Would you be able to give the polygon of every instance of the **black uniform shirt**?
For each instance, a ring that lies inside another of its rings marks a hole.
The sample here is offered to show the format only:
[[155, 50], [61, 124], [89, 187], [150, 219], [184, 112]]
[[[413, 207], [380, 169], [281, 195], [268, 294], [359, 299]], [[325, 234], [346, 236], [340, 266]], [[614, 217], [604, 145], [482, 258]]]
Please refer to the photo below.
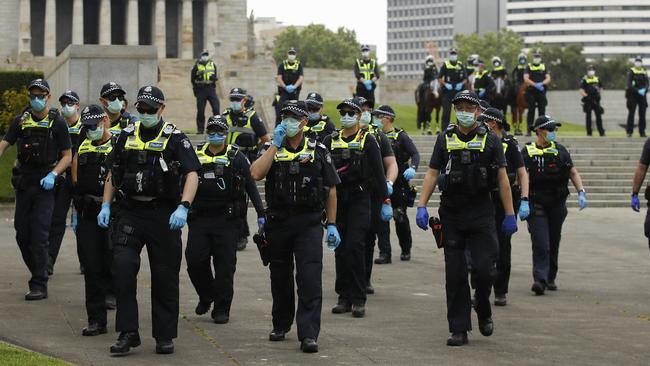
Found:
[[382, 159], [386, 157], [394, 156], [394, 152], [392, 148], [392, 146], [388, 137], [381, 131], [376, 130], [374, 134], [373, 135], [376, 139], [379, 144], [380, 150], [381, 155]]
[[[301, 75], [303, 77], [303, 66], [301, 61], [299, 64], [297, 70], [284, 69], [284, 61], [278, 65], [277, 75], [283, 76], [282, 77], [283, 82], [287, 85], [295, 84]], [[297, 59], [295, 62], [299, 62]], [[295, 63], [291, 65], [292, 67]]]
[[[568, 172], [573, 166], [573, 164], [571, 156], [567, 149], [562, 145], [556, 142], [556, 147], [558, 150], [558, 156], [560, 163], [561, 167], [568, 176]], [[525, 146], [521, 151], [525, 167], [529, 171], [537, 171], [538, 167], [538, 163], [534, 157], [530, 157]], [[537, 187], [531, 179], [529, 190], [532, 194], [537, 193], [544, 190], [552, 187]], [[537, 147], [541, 149], [543, 148], [535, 143]]]
[[539, 67], [544, 66], [544, 70], [536, 70], [534, 71], [530, 69], [531, 64], [527, 65], [525, 70], [524, 73], [529, 75], [529, 79], [534, 82], [543, 82], [545, 79], [548, 73], [548, 69], [544, 63], [540, 63], [542, 64], [536, 66]]
[[[399, 149], [404, 151], [410, 158], [410, 165], [399, 166], [401, 174], [407, 167], [412, 167], [416, 170], [419, 165], [420, 161], [420, 155], [415, 145], [410, 137], [406, 132], [402, 130], [397, 137], [397, 144], [399, 145]], [[400, 165], [400, 161], [398, 159], [398, 165]], [[399, 156], [395, 158], [399, 158]]]
[[458, 70], [457, 68], [451, 69], [447, 69], [447, 62], [445, 62], [440, 69], [438, 76], [438, 78], [443, 79], [445, 83], [450, 83], [454, 84], [459, 83], [466, 79], [467, 77], [466, 71], [464, 67], [458, 62], [453, 66], [457, 66], [456, 67], [460, 66]]
[[512, 136], [508, 136], [502, 141], [507, 144], [507, 149], [505, 155], [507, 166], [508, 171], [515, 171], [520, 168], [524, 166], [523, 158], [520, 152], [518, 142]]
[[650, 138], [647, 138], [645, 142], [643, 148], [641, 157], [639, 163], [647, 166], [650, 165]]
[[598, 94], [599, 89], [602, 88], [602, 83], [599, 77], [597, 80], [597, 82], [593, 83], [588, 83], [587, 80], [589, 77], [585, 75], [581, 80], [580, 85], [580, 89], [583, 89], [590, 96], [597, 96]]
[[335, 125], [327, 115], [322, 115], [320, 119], [312, 123], [310, 120], [308, 123], [308, 127], [312, 127], [318, 124], [322, 121], [324, 121], [325, 125], [322, 131], [318, 132], [310, 131], [307, 134], [308, 137], [315, 139], [320, 142], [327, 136], [332, 134], [336, 129]]
[[431, 67], [427, 67], [425, 66], [423, 78], [423, 82], [427, 82], [427, 83], [432, 81], [438, 77], [438, 71], [436, 66], [435, 64]]

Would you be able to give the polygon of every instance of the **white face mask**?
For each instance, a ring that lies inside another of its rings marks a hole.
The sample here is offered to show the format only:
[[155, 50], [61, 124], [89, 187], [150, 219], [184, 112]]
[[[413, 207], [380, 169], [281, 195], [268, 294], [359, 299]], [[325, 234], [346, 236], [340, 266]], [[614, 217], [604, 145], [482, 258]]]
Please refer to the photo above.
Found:
[[595, 71], [593, 70], [589, 70], [587, 73], [588, 76], [591, 77], [595, 76]]
[[209, 57], [206, 55], [202, 55], [201, 57], [200, 55], [200, 60], [201, 62], [205, 62], [208, 61]]
[[76, 112], [77, 111], [75, 106], [64, 105], [66, 106], [62, 107], [62, 112], [65, 117], [72, 117]]
[[535, 57], [534, 59], [533, 57], [533, 64], [537, 65], [541, 63], [542, 61], [543, 60], [539, 57]]
[[289, 54], [287, 57], [288, 61], [292, 61], [291, 62], [295, 61], [296, 57], [297, 56], [293, 54]]
[[363, 58], [365, 59], [369, 58], [370, 54], [368, 51], [364, 51], [361, 53]]
[[450, 61], [455, 62], [457, 61], [458, 57], [456, 54], [451, 54], [449, 57]]
[[640, 68], [642, 66], [642, 62], [640, 61], [635, 61], [634, 63], [635, 67]]
[[364, 127], [368, 125], [372, 120], [371, 112], [367, 111], [362, 112], [362, 113], [359, 121], [361, 126]]

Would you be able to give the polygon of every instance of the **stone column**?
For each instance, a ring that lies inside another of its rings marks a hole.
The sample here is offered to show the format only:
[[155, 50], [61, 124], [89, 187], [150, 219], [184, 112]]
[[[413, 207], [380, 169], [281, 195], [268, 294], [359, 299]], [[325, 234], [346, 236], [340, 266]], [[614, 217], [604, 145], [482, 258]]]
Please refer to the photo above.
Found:
[[84, 44], [83, 9], [83, 0], [74, 0], [73, 5], [72, 33], [72, 44]]
[[56, 0], [46, 0], [45, 7], [44, 39], [44, 57], [56, 57]]
[[155, 4], [154, 15], [155, 30], [154, 39], [154, 43], [157, 47], [158, 53], [158, 58], [162, 59], [166, 58], [166, 19], [165, 0], [156, 0]]
[[215, 59], [217, 58], [216, 51], [214, 43], [217, 39], [218, 33], [218, 7], [217, 0], [208, 0], [205, 8], [204, 25], [205, 32], [204, 39], [204, 44], [203, 48], [206, 49], [211, 50], [213, 55], [212, 58]]
[[99, 45], [111, 45], [111, 7], [110, 0], [100, 0], [99, 30]]
[[127, 26], [126, 41], [127, 45], [139, 45], [139, 38], [138, 15], [138, 0], [128, 0], [127, 19]]
[[181, 33], [180, 31], [181, 49], [181, 59], [193, 59], [193, 41], [192, 6], [192, 0], [182, 0]]
[[19, 31], [18, 44], [18, 56], [25, 55], [31, 55], [31, 18], [30, 20], [31, 7], [30, 0], [20, 0], [19, 9], [19, 26], [18, 33]]

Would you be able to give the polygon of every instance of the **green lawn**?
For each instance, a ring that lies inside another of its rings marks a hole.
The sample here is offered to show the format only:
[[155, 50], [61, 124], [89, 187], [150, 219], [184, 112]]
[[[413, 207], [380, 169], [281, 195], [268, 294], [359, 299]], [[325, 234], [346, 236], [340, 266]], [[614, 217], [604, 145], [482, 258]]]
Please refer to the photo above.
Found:
[[0, 341], [0, 365], [7, 366], [70, 366], [71, 364], [64, 361], [49, 357], [22, 349]]
[[11, 184], [11, 175], [12, 177], [11, 169], [16, 157], [16, 150], [15, 146], [11, 146], [0, 158], [0, 202], [13, 202], [15, 194], [13, 188]]
[[[415, 104], [411, 105], [391, 105], [395, 111], [397, 116], [396, 121], [397, 126], [406, 130], [410, 134], [420, 134], [416, 127], [417, 115], [417, 110]], [[560, 134], [575, 135], [585, 135], [585, 130], [584, 126], [563, 122], [563, 126], [561, 127]], [[336, 107], [339, 101], [325, 101], [324, 113], [328, 115], [337, 126], [340, 127], [338, 123], [339, 115]], [[452, 109], [451, 121], [455, 120], [455, 114]], [[510, 124], [510, 113], [508, 113], [507, 119]], [[435, 110], [431, 115], [435, 119]]]

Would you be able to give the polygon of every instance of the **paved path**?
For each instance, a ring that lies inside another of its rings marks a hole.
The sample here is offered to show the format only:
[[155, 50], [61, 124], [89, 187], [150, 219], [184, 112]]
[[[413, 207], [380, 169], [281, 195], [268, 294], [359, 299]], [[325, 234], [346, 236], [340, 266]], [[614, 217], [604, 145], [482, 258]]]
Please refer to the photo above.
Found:
[[359, 320], [347, 315], [332, 315], [329, 310], [334, 303], [334, 256], [325, 250], [324, 299], [320, 353], [309, 355], [300, 353], [294, 327], [285, 342], [269, 343], [271, 298], [268, 269], [261, 266], [257, 251], [251, 246], [239, 255], [235, 294], [230, 324], [217, 325], [193, 313], [197, 298], [186, 274], [184, 261], [181, 276], [181, 317], [175, 355], [167, 356], [155, 355], [150, 325], [149, 268], [144, 259], [139, 279], [139, 290], [142, 345], [126, 358], [109, 357], [108, 348], [117, 336], [113, 332], [114, 312], [109, 313], [110, 334], [89, 338], [79, 335], [86, 319], [83, 301], [83, 278], [79, 275], [73, 236], [67, 233], [55, 274], [50, 280], [49, 299], [39, 302], [25, 302], [27, 273], [14, 240], [11, 210], [3, 209], [0, 215], [0, 338], [48, 354], [82, 365], [330, 365], [335, 364], [356, 365], [379, 364], [404, 365], [649, 365], [650, 355], [650, 255], [642, 229], [643, 216], [626, 209], [588, 209], [580, 213], [571, 208], [565, 227], [560, 260], [559, 291], [535, 298], [529, 290], [531, 279], [531, 252], [528, 235], [522, 224], [513, 244], [513, 270], [508, 307], [494, 309], [495, 334], [487, 339], [476, 331], [470, 335], [470, 345], [459, 349], [446, 348], [447, 327], [445, 312], [443, 257], [441, 251], [435, 250], [430, 233], [415, 229], [413, 260], [376, 267], [374, 283], [377, 293], [369, 298], [366, 318]]

